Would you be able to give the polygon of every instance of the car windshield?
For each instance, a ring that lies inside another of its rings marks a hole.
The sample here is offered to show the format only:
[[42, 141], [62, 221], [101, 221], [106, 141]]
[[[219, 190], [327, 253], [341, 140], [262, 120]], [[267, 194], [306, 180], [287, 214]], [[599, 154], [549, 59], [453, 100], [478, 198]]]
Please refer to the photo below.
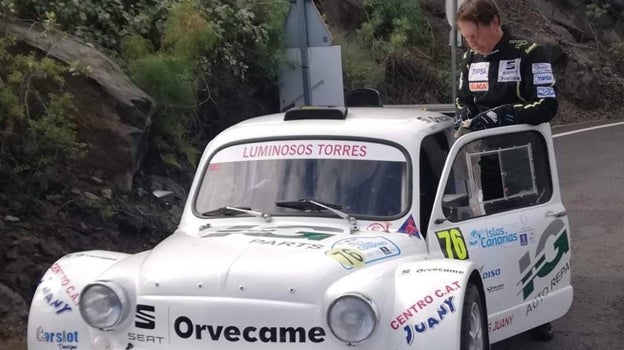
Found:
[[221, 149], [212, 157], [205, 171], [195, 203], [196, 212], [207, 213], [226, 206], [252, 209], [274, 215], [314, 215], [322, 210], [312, 210], [292, 205], [278, 206], [275, 202], [294, 201], [308, 199], [334, 205], [344, 213], [361, 216], [387, 217], [396, 216], [408, 209], [409, 197], [408, 163], [403, 152], [396, 147], [386, 144], [351, 140], [281, 140], [275, 141], [240, 144]]

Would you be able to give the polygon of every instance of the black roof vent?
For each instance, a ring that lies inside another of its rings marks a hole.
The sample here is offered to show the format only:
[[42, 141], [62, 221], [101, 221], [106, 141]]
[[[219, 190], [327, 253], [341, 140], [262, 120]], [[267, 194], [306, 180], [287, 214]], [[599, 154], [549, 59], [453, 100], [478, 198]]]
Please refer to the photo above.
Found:
[[351, 107], [382, 107], [383, 105], [381, 100], [380, 93], [376, 89], [368, 88], [361, 88], [348, 91], [345, 98], [346, 106]]
[[347, 108], [343, 106], [334, 106], [330, 107], [320, 106], [302, 106], [304, 107], [294, 108], [289, 110], [285, 113], [284, 118], [285, 121], [298, 120], [328, 119], [331, 120], [345, 120], [347, 113]]

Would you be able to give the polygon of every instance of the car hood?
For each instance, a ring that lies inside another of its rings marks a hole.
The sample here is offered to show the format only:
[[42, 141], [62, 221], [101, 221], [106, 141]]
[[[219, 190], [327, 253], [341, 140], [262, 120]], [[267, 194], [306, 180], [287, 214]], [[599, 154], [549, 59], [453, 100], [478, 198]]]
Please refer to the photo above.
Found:
[[[196, 232], [177, 232], [157, 246], [145, 257], [141, 266], [137, 294], [144, 295], [231, 297], [241, 297], [259, 299], [309, 298], [318, 297], [317, 290], [324, 290], [337, 280], [353, 271], [383, 262], [394, 261], [425, 247], [424, 240], [403, 234], [366, 231], [350, 234], [341, 228], [293, 226], [275, 226], [257, 227], [240, 225], [226, 228], [212, 227]], [[319, 300], [297, 300], [297, 301], [315, 302]]]

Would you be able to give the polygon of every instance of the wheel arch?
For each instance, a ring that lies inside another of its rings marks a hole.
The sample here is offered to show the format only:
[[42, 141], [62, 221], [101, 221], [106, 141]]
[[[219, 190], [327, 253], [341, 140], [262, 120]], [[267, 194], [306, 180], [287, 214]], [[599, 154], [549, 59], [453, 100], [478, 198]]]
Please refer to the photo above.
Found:
[[81, 318], [79, 308], [80, 294], [85, 285], [94, 280], [104, 271], [130, 255], [128, 254], [97, 250], [99, 251], [87, 251], [69, 254], [60, 258], [49, 267], [42, 277], [36, 289], [31, 303], [28, 321], [28, 333], [27, 337], [28, 349], [35, 350], [41, 350], [62, 345], [80, 348], [89, 348], [88, 337], [89, 328]]
[[[477, 287], [481, 301], [485, 318], [485, 323], [483, 331], [485, 338], [485, 342], [488, 348], [490, 347], [488, 320], [489, 320], [489, 315], [487, 310], [487, 306], [485, 290], [481, 276], [478, 270], [473, 270], [468, 280], [468, 284], [473, 284]], [[465, 290], [464, 294], [467, 292]]]

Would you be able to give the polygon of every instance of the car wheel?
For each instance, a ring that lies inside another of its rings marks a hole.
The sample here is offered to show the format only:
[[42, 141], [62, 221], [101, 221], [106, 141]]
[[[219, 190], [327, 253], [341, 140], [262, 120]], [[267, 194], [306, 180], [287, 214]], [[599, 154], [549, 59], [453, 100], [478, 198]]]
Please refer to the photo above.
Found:
[[461, 350], [484, 350], [489, 348], [489, 344], [486, 325], [486, 315], [479, 289], [472, 283], [469, 282], [463, 305], [461, 325]]
[[543, 341], [548, 341], [552, 339], [553, 339], [554, 335], [553, 329], [551, 324], [550, 322], [545, 324], [544, 324], [537, 327], [531, 330], [531, 334], [537, 339]]

